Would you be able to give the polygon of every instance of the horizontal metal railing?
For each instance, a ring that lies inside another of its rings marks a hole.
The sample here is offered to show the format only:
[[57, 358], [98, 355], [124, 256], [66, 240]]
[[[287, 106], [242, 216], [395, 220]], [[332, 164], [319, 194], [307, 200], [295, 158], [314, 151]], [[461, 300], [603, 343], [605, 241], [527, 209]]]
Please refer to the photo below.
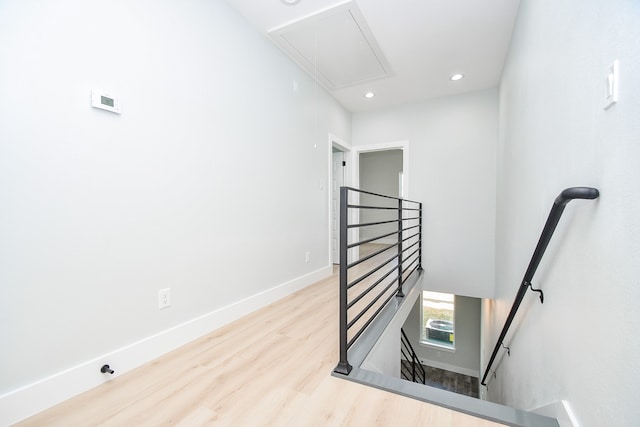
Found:
[[[340, 187], [340, 224], [339, 228], [340, 248], [340, 360], [334, 371], [341, 374], [348, 375], [352, 368], [348, 361], [348, 350], [358, 340], [379, 314], [394, 297], [403, 298], [402, 286], [415, 271], [422, 269], [422, 203], [384, 195], [348, 187]], [[360, 222], [363, 211], [373, 218]], [[360, 238], [365, 229], [373, 235]], [[351, 222], [348, 218], [357, 218]]]
[[401, 328], [401, 376], [405, 379], [422, 384], [426, 384], [426, 372], [419, 359], [405, 332]]
[[599, 197], [599, 192], [596, 188], [584, 187], [572, 187], [564, 190], [557, 196], [552, 207], [540, 237], [522, 281], [512, 306], [493, 351], [481, 382], [482, 386], [486, 386], [486, 380], [500, 348], [503, 347], [510, 353], [510, 349], [503, 344], [504, 340], [512, 322], [526, 293], [529, 288], [534, 291], [539, 293], [540, 301], [544, 303], [544, 295], [540, 289], [534, 289], [531, 282], [553, 234], [566, 206], [571, 200], [578, 199], [595, 199]]

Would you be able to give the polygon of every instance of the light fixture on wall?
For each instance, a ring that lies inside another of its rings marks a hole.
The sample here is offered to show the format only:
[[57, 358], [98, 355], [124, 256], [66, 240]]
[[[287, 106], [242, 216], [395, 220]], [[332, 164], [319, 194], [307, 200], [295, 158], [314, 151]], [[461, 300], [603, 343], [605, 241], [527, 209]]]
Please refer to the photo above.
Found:
[[374, 93], [370, 91], [369, 91], [364, 94], [364, 98], [371, 99], [375, 97], [375, 93]]
[[294, 5], [300, 2], [300, 0], [282, 0], [280, 1], [286, 5]]
[[462, 74], [453, 74], [450, 78], [451, 81], [458, 81], [464, 78], [464, 75]]

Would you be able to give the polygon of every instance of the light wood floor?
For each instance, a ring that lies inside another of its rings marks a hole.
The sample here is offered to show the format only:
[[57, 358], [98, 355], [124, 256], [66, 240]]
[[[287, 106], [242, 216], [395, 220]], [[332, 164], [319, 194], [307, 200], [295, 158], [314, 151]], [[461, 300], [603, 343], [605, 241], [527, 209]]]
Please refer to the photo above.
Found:
[[229, 426], [456, 426], [497, 426], [498, 424], [330, 376], [338, 356], [338, 281], [335, 275], [234, 322], [137, 369], [20, 423], [20, 426]]

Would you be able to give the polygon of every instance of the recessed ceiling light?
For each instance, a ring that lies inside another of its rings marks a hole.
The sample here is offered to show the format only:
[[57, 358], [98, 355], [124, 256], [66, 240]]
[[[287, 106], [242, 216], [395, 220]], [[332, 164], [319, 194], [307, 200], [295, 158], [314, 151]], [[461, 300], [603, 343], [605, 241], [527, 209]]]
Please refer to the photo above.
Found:
[[364, 94], [364, 97], [370, 99], [375, 97], [375, 93], [374, 93], [370, 91]]
[[294, 5], [300, 2], [300, 0], [281, 0], [282, 2], [283, 3], [287, 5]]
[[450, 80], [455, 81], [461, 80], [465, 76], [462, 74], [455, 74], [450, 77]]

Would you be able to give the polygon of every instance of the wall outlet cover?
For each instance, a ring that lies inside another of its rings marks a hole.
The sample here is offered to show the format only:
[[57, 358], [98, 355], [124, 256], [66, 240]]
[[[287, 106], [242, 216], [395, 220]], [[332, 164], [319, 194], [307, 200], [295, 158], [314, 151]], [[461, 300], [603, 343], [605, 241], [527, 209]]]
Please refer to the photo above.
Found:
[[606, 110], [618, 102], [619, 90], [619, 61], [615, 60], [607, 69], [605, 79], [605, 96], [604, 109]]
[[159, 309], [163, 309], [171, 306], [171, 299], [170, 288], [166, 288], [158, 291], [158, 307]]

